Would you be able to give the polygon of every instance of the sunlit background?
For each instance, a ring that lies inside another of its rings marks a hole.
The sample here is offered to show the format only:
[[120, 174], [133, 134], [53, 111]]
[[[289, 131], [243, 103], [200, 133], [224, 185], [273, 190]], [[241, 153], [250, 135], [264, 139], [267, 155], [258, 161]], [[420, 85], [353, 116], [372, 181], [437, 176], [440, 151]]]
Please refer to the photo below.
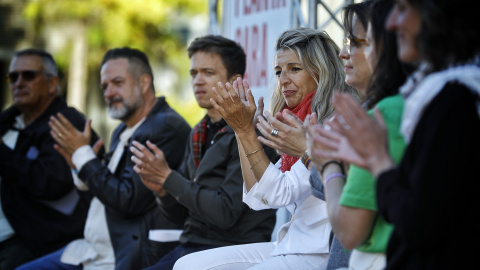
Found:
[[169, 103], [193, 126], [205, 113], [197, 105], [190, 90], [188, 71], [189, 61], [186, 52], [186, 46], [194, 37], [206, 34], [208, 27], [208, 3], [204, 0], [179, 0], [175, 1], [161, 0], [39, 0], [35, 1], [19, 0], [0, 0], [0, 71], [2, 75], [0, 81], [2, 110], [12, 104], [4, 74], [8, 73], [8, 66], [14, 51], [32, 47], [45, 49], [53, 55], [59, 66], [61, 87], [69, 105], [75, 107], [93, 119], [92, 126], [108, 141], [111, 131], [119, 122], [108, 117], [99, 84], [99, 72], [101, 59], [109, 48], [128, 46], [142, 50], [149, 56], [154, 73], [157, 95], [165, 95]]
[[196, 37], [211, 33], [216, 34], [223, 34], [223, 8], [227, 3], [248, 6], [275, 3], [287, 3], [292, 6], [292, 18], [276, 18], [276, 20], [292, 20], [292, 26], [299, 25], [309, 26], [326, 30], [341, 48], [344, 34], [341, 24], [341, 8], [344, 4], [354, 2], [353, 0], [211, 0], [42, 0], [0, 0], [0, 75], [0, 105], [2, 110], [11, 105], [11, 99], [6, 80], [4, 75], [8, 72], [8, 66], [14, 51], [27, 48], [43, 48], [53, 55], [59, 67], [62, 92], [68, 103], [92, 119], [93, 128], [105, 139], [107, 148], [112, 130], [120, 123], [108, 117], [99, 84], [100, 62], [105, 52], [110, 48], [127, 46], [143, 50], [149, 57], [154, 73], [155, 88], [158, 96], [166, 96], [167, 102], [193, 126], [204, 116], [205, 111], [198, 107], [191, 90], [189, 74], [189, 61], [186, 51], [188, 44]]
[[[252, 66], [258, 65], [254, 58], [263, 52], [251, 45], [262, 43], [268, 50], [268, 60], [262, 64], [272, 75], [266, 77], [269, 82], [251, 89], [256, 97], [263, 96], [268, 105], [271, 81], [274, 77], [273, 72], [273, 53], [276, 37], [286, 28], [297, 26], [306, 26], [326, 31], [339, 47], [343, 46], [342, 41], [345, 35], [341, 22], [341, 9], [345, 4], [364, 1], [362, 0], [183, 0], [0, 0], [0, 74], [6, 74], [13, 53], [17, 50], [28, 48], [43, 48], [52, 54], [59, 67], [62, 94], [69, 104], [85, 114], [87, 118], [91, 118], [93, 127], [105, 141], [107, 151], [111, 134], [119, 122], [108, 117], [102, 93], [99, 87], [99, 76], [101, 60], [105, 52], [110, 48], [128, 46], [143, 50], [149, 57], [154, 73], [154, 82], [157, 95], [166, 97], [169, 104], [193, 126], [207, 113], [198, 107], [193, 95], [189, 75], [189, 61], [186, 50], [193, 38], [208, 34], [220, 34], [236, 40], [245, 48], [245, 32], [258, 26], [274, 37], [259, 41], [253, 36], [248, 37], [249, 46], [247, 52], [247, 74]], [[12, 104], [5, 76], [0, 76], [0, 106], [3, 110]], [[288, 211], [282, 207], [277, 213], [277, 222], [271, 240], [275, 242], [277, 229], [290, 218]], [[267, 11], [267, 6], [283, 7], [282, 15], [272, 14], [272, 9]], [[241, 31], [243, 42], [236, 39], [233, 32]], [[243, 16], [232, 16], [232, 6], [237, 7], [236, 14], [244, 12]], [[254, 15], [247, 15], [245, 10], [256, 10]]]

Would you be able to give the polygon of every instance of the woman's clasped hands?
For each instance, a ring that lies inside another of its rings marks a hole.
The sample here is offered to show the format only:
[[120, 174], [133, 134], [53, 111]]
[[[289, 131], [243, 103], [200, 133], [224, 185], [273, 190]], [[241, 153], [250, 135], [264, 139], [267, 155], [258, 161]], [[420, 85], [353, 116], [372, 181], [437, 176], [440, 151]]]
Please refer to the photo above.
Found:
[[[265, 118], [258, 116], [258, 123], [256, 126], [263, 136], [259, 136], [258, 138], [260, 142], [283, 153], [300, 158], [304, 155], [306, 148], [307, 150], [306, 138], [303, 126], [303, 121], [297, 116], [287, 109], [281, 113], [277, 113], [274, 118], [269, 112], [264, 112]], [[276, 128], [276, 132], [272, 131]]]
[[220, 82], [217, 83], [218, 87], [213, 87], [212, 90], [214, 94], [210, 101], [213, 107], [219, 112], [222, 117], [228, 124], [228, 125], [234, 129], [236, 133], [245, 132], [249, 132], [254, 129], [254, 125], [253, 120], [255, 116], [257, 109], [254, 98], [247, 81], [239, 78], [233, 82], [233, 85], [229, 83], [224, 84]]
[[341, 160], [364, 168], [376, 175], [393, 165], [388, 150], [387, 137], [385, 124], [382, 117], [378, 111], [375, 111], [374, 117], [369, 116], [361, 106], [360, 104], [347, 95], [341, 94], [336, 94], [333, 103], [335, 107], [336, 114], [323, 125], [315, 125], [311, 120], [305, 121], [305, 126], [307, 134], [308, 147], [312, 160], [316, 166], [332, 159]]

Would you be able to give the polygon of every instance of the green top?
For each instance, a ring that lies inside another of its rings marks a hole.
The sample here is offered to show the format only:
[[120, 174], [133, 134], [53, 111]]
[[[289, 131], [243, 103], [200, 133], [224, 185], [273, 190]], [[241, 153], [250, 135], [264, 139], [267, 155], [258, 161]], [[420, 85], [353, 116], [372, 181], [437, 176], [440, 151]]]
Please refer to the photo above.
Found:
[[[351, 207], [367, 209], [377, 211], [376, 194], [376, 182], [373, 176], [366, 170], [351, 164], [347, 178], [340, 200], [340, 205]], [[402, 157], [406, 147], [406, 143], [400, 130], [402, 116], [404, 103], [403, 97], [399, 94], [382, 99], [376, 106], [383, 116], [387, 128], [388, 136], [389, 151], [395, 163], [398, 164]], [[377, 217], [371, 234], [366, 241], [356, 248], [358, 251], [373, 253], [385, 253], [390, 236], [393, 229], [393, 225], [389, 224], [381, 217]], [[369, 110], [368, 114], [372, 115], [374, 110]]]

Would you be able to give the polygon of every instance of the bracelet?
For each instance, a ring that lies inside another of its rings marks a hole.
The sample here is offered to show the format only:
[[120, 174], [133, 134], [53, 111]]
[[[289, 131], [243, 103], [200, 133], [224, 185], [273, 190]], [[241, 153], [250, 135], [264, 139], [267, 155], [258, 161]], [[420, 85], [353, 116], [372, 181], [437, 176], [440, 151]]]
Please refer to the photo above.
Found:
[[252, 165], [251, 164], [250, 170], [253, 170], [251, 169], [261, 161], [266, 158], [264, 157], [262, 158], [257, 161]]
[[309, 157], [305, 162], [304, 164], [307, 169], [309, 169], [309, 165], [311, 161], [311, 160]]
[[308, 149], [307, 149], [304, 154], [301, 158], [301, 162], [304, 164], [307, 169], [310, 168], [308, 167], [311, 161], [308, 151]]
[[326, 186], [328, 182], [329, 182], [333, 179], [337, 178], [341, 178], [345, 180], [345, 178], [346, 178], [344, 174], [340, 173], [335, 173], [331, 174], [327, 177], [325, 181], [324, 186]]
[[250, 154], [246, 154], [246, 157], [250, 157], [249, 156], [254, 154], [264, 149], [258, 149], [254, 151], [249, 153]]
[[308, 167], [311, 161], [310, 157], [307, 155], [306, 154], [306, 158], [303, 158], [302, 156], [302, 162], [305, 166], [308, 170]]
[[336, 165], [340, 166], [342, 173], [344, 173], [343, 165], [342, 162], [335, 160], [330, 160], [326, 162], [322, 165], [322, 166], [320, 170], [320, 175], [323, 175], [325, 168], [330, 164], [338, 164]]
[[304, 163], [310, 158], [309, 156], [308, 149], [306, 150], [305, 151], [302, 157], [300, 158], [302, 162], [302, 163], [306, 164]]

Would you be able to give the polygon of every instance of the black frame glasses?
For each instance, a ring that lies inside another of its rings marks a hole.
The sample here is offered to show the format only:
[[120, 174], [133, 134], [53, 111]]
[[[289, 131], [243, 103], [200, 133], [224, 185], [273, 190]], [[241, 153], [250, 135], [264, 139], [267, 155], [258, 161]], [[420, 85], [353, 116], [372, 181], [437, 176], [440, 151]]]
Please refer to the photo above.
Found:
[[8, 73], [6, 77], [8, 82], [11, 83], [15, 83], [21, 75], [21, 77], [22, 79], [28, 82], [29, 82], [33, 80], [40, 74], [50, 75], [47, 73], [42, 71], [32, 70], [23, 70], [25, 71], [16, 72], [18, 71], [10, 72]]
[[346, 37], [344, 40], [344, 45], [346, 46], [347, 52], [350, 56], [351, 55], [351, 51], [352, 41], [354, 41], [356, 43], [366, 43], [367, 41], [367, 39], [361, 38], [354, 38]]

